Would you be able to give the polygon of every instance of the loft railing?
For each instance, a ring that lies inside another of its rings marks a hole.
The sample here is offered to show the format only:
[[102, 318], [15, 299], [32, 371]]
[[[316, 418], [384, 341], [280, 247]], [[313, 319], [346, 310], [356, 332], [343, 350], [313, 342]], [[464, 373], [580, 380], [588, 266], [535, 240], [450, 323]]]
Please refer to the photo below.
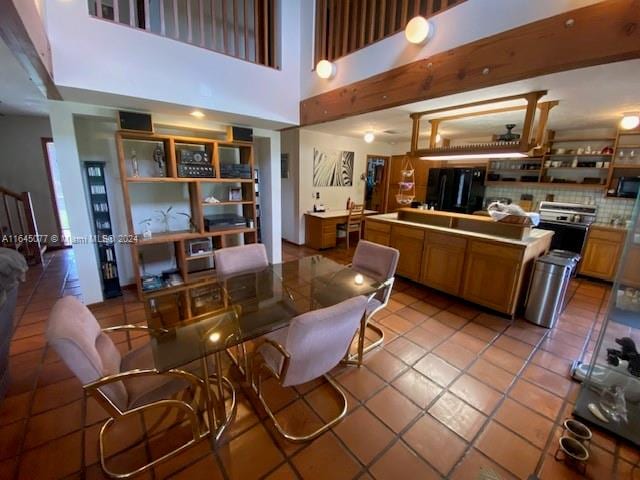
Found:
[[410, 19], [418, 15], [428, 18], [456, 5], [463, 3], [466, 0], [316, 0], [315, 37], [315, 54], [316, 64], [319, 60], [326, 59], [332, 61], [378, 41], [403, 30]]
[[0, 187], [0, 246], [17, 250], [23, 254], [30, 263], [42, 263], [42, 255], [45, 249], [41, 244], [34, 215], [30, 192], [19, 193]]
[[279, 61], [276, 18], [276, 0], [88, 0], [90, 14], [96, 17], [148, 31], [166, 37], [198, 46], [254, 63], [279, 69]]

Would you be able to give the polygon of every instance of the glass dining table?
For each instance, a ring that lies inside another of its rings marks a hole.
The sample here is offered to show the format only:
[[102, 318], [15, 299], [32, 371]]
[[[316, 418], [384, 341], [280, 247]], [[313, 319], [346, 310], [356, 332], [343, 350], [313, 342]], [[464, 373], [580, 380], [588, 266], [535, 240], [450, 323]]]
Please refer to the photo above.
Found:
[[205, 386], [203, 390], [208, 426], [205, 434], [210, 436], [215, 445], [234, 417], [236, 406], [234, 385], [223, 374], [222, 354], [227, 351], [246, 379], [250, 380], [250, 366], [243, 347], [244, 343], [288, 326], [292, 319], [301, 314], [314, 310], [331, 306], [353, 297], [362, 295], [372, 298], [383, 285], [376, 280], [320, 255], [315, 255], [232, 276], [220, 282], [210, 279], [150, 294], [146, 299], [147, 322], [152, 332], [151, 344], [155, 369], [160, 372], [167, 372], [173, 369], [193, 370], [193, 366], [200, 364], [199, 373]]

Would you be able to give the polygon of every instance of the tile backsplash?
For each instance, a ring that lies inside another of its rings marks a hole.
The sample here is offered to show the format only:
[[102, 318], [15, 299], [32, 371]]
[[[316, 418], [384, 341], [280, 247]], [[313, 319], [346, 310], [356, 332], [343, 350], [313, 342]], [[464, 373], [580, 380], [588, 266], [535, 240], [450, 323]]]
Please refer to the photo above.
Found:
[[547, 194], [554, 194], [554, 201], [587, 204], [596, 204], [597, 208], [597, 216], [596, 221], [599, 223], [609, 223], [613, 216], [619, 216], [625, 219], [631, 218], [635, 200], [629, 199], [607, 198], [602, 190], [595, 189], [591, 190], [551, 189], [516, 187], [496, 187], [492, 186], [485, 189], [485, 199], [496, 197], [503, 197], [510, 198], [515, 204], [519, 201], [522, 194], [529, 194], [533, 196], [534, 206], [536, 210], [540, 202], [546, 199]]

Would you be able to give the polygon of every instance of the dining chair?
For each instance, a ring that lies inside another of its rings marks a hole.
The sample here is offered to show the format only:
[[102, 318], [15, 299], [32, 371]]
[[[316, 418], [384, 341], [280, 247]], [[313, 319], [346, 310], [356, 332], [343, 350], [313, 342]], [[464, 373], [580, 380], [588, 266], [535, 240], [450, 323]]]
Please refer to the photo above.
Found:
[[[367, 301], [366, 296], [357, 296], [330, 307], [312, 311], [295, 317], [287, 327], [263, 336], [264, 343], [258, 347], [254, 358], [251, 383], [267, 413], [280, 433], [287, 439], [294, 442], [302, 442], [314, 439], [332, 427], [343, 418], [347, 410], [347, 398], [340, 387], [327, 373], [339, 363], [349, 348], [365, 312]], [[278, 421], [265, 398], [262, 386], [263, 380], [266, 375], [275, 377], [282, 387], [292, 387], [303, 384], [323, 376], [341, 399], [342, 407], [338, 415], [318, 429], [308, 435], [296, 436], [286, 431]]]
[[[399, 258], [399, 251], [394, 248], [378, 244], [361, 239], [357, 246], [350, 267], [357, 272], [372, 278], [381, 283], [381, 287], [375, 295], [369, 300], [358, 337], [358, 350], [355, 356], [349, 356], [349, 362], [355, 358], [358, 366], [362, 365], [364, 354], [382, 344], [384, 340], [384, 334], [383, 330], [371, 322], [374, 315], [387, 306], [393, 287], [395, 274]], [[379, 338], [364, 349], [365, 333], [367, 328], [375, 332]]]
[[352, 203], [349, 210], [346, 224], [337, 224], [337, 231], [344, 231], [346, 235], [346, 244], [348, 250], [350, 241], [350, 234], [353, 232], [358, 232], [358, 241], [361, 237], [362, 224], [364, 216], [364, 204], [354, 204]]
[[[228, 279], [233, 276], [249, 273], [261, 270], [269, 266], [266, 250], [264, 244], [258, 243], [232, 247], [219, 249], [214, 251], [214, 258], [217, 278], [219, 282], [223, 283]], [[234, 354], [228, 349], [227, 353], [232, 361], [235, 365], [246, 378], [249, 374], [248, 359], [245, 343], [243, 343], [235, 347], [238, 353]]]
[[[128, 478], [143, 472], [177, 455], [200, 440], [205, 435], [201, 432], [196, 408], [184, 401], [171, 398], [176, 394], [191, 387], [194, 398], [197, 390], [204, 382], [193, 374], [183, 370], [174, 369], [161, 373], [155, 370], [150, 342], [122, 355], [108, 334], [125, 331], [131, 349], [130, 332], [140, 330], [150, 332], [148, 326], [122, 325], [102, 329], [89, 309], [73, 296], [67, 296], [57, 301], [49, 316], [46, 338], [68, 367], [82, 383], [86, 400], [87, 396], [93, 397], [109, 415], [99, 433], [99, 445], [101, 466], [105, 473], [112, 478]], [[119, 419], [141, 414], [150, 409], [159, 407], [177, 409], [183, 413], [190, 423], [192, 438], [181, 446], [150, 462], [130, 472], [120, 473], [110, 471], [106, 466], [104, 437], [111, 425]]]
[[253, 271], [268, 267], [269, 263], [265, 246], [260, 243], [254, 243], [245, 245], [219, 249], [214, 251], [215, 267], [217, 276], [219, 280], [223, 280], [231, 276]]

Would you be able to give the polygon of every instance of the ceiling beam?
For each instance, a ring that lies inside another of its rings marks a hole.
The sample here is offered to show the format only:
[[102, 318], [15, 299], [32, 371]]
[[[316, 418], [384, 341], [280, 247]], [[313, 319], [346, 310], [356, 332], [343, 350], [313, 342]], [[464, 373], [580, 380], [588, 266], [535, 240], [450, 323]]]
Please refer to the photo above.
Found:
[[0, 0], [0, 36], [21, 65], [25, 69], [31, 80], [47, 99], [62, 100], [62, 97], [54, 83], [52, 78], [36, 47], [31, 39], [22, 19], [14, 4], [13, 0]]
[[586, 7], [566, 12], [479, 40], [461, 46], [330, 91], [300, 101], [300, 119], [301, 127], [435, 98], [569, 70], [614, 62], [640, 58], [640, 0], [607, 0]]

